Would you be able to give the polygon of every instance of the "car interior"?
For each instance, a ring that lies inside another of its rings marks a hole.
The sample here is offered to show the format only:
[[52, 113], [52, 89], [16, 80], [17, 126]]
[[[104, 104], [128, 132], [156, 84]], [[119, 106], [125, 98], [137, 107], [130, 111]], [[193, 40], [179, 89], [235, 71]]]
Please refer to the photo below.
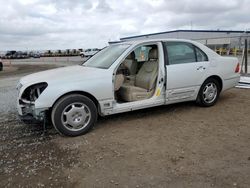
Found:
[[157, 45], [145, 45], [137, 48], [128, 55], [125, 59], [119, 66], [116, 72], [114, 83], [115, 98], [118, 103], [132, 102], [151, 98], [154, 94], [156, 87], [156, 83], [158, 75], [158, 50]]

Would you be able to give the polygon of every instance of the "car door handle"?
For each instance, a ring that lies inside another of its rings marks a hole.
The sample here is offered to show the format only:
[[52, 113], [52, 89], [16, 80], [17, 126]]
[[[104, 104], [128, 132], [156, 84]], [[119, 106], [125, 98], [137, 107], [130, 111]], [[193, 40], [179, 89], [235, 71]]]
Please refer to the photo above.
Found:
[[200, 66], [196, 69], [198, 70], [202, 70], [201, 69], [205, 70], [206, 68], [207, 67]]

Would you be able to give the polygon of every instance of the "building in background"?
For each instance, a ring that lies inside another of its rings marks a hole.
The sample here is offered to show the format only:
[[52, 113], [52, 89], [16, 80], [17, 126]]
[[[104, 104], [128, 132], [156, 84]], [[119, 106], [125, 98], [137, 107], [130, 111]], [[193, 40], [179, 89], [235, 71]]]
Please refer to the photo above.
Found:
[[171, 31], [156, 33], [142, 35], [120, 38], [120, 41], [129, 41], [133, 40], [150, 39], [172, 38], [181, 39], [189, 39], [197, 41], [209, 47], [217, 52], [221, 54], [234, 54], [241, 53], [244, 46], [245, 39], [248, 39], [248, 43], [249, 41], [250, 43], [250, 31], [242, 31], [222, 30], [175, 30]]

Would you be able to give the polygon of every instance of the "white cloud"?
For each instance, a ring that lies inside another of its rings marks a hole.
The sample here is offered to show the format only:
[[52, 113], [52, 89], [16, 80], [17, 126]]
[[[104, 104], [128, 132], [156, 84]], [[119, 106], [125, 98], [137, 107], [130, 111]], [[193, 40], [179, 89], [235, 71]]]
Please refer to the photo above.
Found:
[[101, 47], [105, 46], [109, 40], [117, 40], [121, 37], [177, 29], [190, 28], [190, 23], [193, 22], [193, 29], [227, 29], [234, 30], [238, 29], [243, 30], [250, 27], [249, 13], [248, 6], [250, 0], [244, 0], [240, 1], [234, 0], [212, 0], [208, 1], [202, 0], [125, 0], [121, 1], [113, 0], [73, 0], [10, 0], [8, 1], [0, 0], [0, 50], [6, 50], [15, 49], [19, 50], [32, 49], [57, 49], [78, 48]]

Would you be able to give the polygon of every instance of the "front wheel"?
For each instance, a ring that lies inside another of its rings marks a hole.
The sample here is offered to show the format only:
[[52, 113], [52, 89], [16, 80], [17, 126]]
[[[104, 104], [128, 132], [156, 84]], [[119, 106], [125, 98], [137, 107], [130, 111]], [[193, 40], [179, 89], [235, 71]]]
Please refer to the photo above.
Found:
[[212, 106], [217, 102], [220, 92], [220, 86], [217, 80], [211, 78], [206, 80], [201, 87], [199, 92], [197, 98], [196, 102], [201, 106], [207, 107]]
[[56, 130], [60, 133], [67, 136], [77, 136], [82, 135], [88, 132], [94, 125], [97, 119], [97, 110], [96, 106], [93, 101], [89, 99], [89, 98], [82, 95], [76, 94], [71, 94], [73, 95], [68, 95], [60, 99], [54, 106], [52, 110], [51, 116], [52, 122]]

